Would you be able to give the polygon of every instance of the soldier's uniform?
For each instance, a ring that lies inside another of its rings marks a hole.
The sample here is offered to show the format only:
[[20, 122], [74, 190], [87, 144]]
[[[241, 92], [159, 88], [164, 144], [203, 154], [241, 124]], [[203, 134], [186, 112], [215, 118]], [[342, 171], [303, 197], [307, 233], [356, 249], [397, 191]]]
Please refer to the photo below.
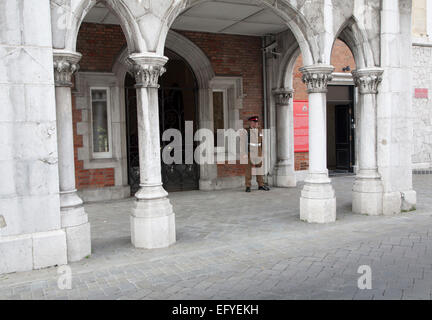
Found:
[[[253, 168], [256, 168], [256, 177], [259, 188], [259, 190], [269, 191], [268, 187], [264, 185], [263, 172], [263, 132], [261, 128], [247, 128], [248, 138], [248, 163], [246, 169], [245, 180], [246, 192], [250, 192]], [[248, 119], [250, 121], [258, 122], [258, 117], [255, 116]]]

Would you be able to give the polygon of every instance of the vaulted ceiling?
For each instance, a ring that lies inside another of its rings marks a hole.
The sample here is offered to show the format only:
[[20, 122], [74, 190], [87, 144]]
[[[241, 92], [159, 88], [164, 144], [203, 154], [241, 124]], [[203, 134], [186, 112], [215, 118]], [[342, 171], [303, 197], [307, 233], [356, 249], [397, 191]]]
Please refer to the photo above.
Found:
[[[272, 34], [276, 34], [289, 29], [285, 22], [270, 9], [258, 5], [252, 0], [217, 0], [209, 2], [205, 2], [188, 9], [179, 16], [175, 21], [172, 27], [173, 29], [182, 30], [207, 32], [244, 35], [261, 36]], [[98, 3], [88, 14], [84, 21], [87, 22], [107, 24], [118, 24], [118, 20], [115, 15], [108, 10], [102, 3]]]

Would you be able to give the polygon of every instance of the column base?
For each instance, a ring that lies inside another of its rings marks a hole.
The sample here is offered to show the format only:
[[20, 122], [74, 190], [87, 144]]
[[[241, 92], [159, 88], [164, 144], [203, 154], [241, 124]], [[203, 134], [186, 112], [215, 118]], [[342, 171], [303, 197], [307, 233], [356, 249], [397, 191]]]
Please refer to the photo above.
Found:
[[74, 262], [79, 261], [91, 255], [91, 236], [90, 223], [86, 223], [78, 226], [65, 228], [66, 235], [67, 249], [68, 262]]
[[330, 182], [330, 179], [327, 178], [319, 182], [315, 182], [310, 180], [306, 180], [306, 183], [302, 191], [300, 201], [300, 219], [310, 223], [330, 223], [336, 221], [336, 200], [334, 190]]
[[90, 224], [88, 221], [88, 216], [83, 206], [79, 206], [70, 208], [61, 208], [61, 225], [66, 234], [67, 252], [68, 261], [71, 262], [79, 261], [90, 255], [91, 255], [91, 235]]
[[381, 180], [378, 178], [366, 179], [359, 177], [354, 182], [352, 198], [352, 209], [353, 213], [369, 215], [374, 215], [374, 216], [383, 214], [383, 188]]
[[[142, 248], [151, 249], [168, 247], [176, 242], [175, 217], [172, 207], [168, 198], [166, 197], [142, 200], [137, 197], [137, 200], [130, 219], [131, 225], [131, 240], [133, 245], [137, 248]], [[142, 196], [146, 193], [144, 188], [137, 193]], [[160, 190], [157, 194], [167, 193], [160, 186]], [[153, 190], [152, 194], [156, 194], [155, 190]]]
[[295, 187], [297, 186], [296, 175], [293, 167], [292, 166], [282, 165], [284, 166], [278, 165], [276, 168], [276, 174], [274, 178], [275, 183], [274, 181], [276, 187], [288, 188], [289, 187]]
[[383, 194], [383, 215], [391, 215], [398, 214], [402, 212], [407, 212], [416, 210], [416, 192], [413, 190], [407, 190], [409, 191], [395, 192], [388, 192]]

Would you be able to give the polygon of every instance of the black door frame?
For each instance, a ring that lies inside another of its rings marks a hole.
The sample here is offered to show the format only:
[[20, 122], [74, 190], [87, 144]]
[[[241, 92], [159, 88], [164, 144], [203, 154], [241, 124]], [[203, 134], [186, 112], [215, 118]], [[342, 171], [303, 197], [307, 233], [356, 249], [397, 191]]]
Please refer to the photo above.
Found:
[[[353, 98], [349, 100], [326, 100], [326, 107], [330, 103], [337, 105], [349, 105], [350, 121], [350, 159], [350, 163], [348, 171], [350, 173], [354, 173], [354, 167], [356, 163], [356, 134], [355, 130], [356, 126], [356, 103], [355, 86], [353, 85], [339, 84], [329, 85], [330, 86], [340, 86], [349, 87], [351, 97]], [[336, 144], [336, 141], [333, 142]]]

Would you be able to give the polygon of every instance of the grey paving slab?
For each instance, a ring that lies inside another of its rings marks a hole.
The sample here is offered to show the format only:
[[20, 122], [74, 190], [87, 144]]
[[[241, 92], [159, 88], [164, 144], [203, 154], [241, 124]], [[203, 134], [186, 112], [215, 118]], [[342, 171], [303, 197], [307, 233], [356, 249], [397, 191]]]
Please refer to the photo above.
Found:
[[[286, 189], [274, 189], [267, 193], [257, 191], [247, 194], [240, 190], [209, 192], [196, 191], [169, 194], [176, 214], [177, 243], [169, 248], [153, 250], [136, 249], [130, 244], [129, 214], [133, 205], [133, 199], [121, 201], [86, 205], [92, 228], [92, 256], [83, 261], [70, 264], [73, 276], [71, 290], [60, 290], [57, 285], [58, 277], [56, 268], [0, 276], [0, 299], [268, 299], [431, 299], [432, 287], [432, 188], [432, 175], [414, 175], [414, 185], [418, 195], [417, 211], [398, 215], [377, 217], [357, 215], [350, 212], [352, 177], [338, 177], [333, 179], [338, 205], [336, 223], [323, 225], [303, 223], [299, 219], [299, 198], [301, 187]], [[360, 290], [357, 286], [360, 265], [370, 265], [372, 273], [372, 290]]]

